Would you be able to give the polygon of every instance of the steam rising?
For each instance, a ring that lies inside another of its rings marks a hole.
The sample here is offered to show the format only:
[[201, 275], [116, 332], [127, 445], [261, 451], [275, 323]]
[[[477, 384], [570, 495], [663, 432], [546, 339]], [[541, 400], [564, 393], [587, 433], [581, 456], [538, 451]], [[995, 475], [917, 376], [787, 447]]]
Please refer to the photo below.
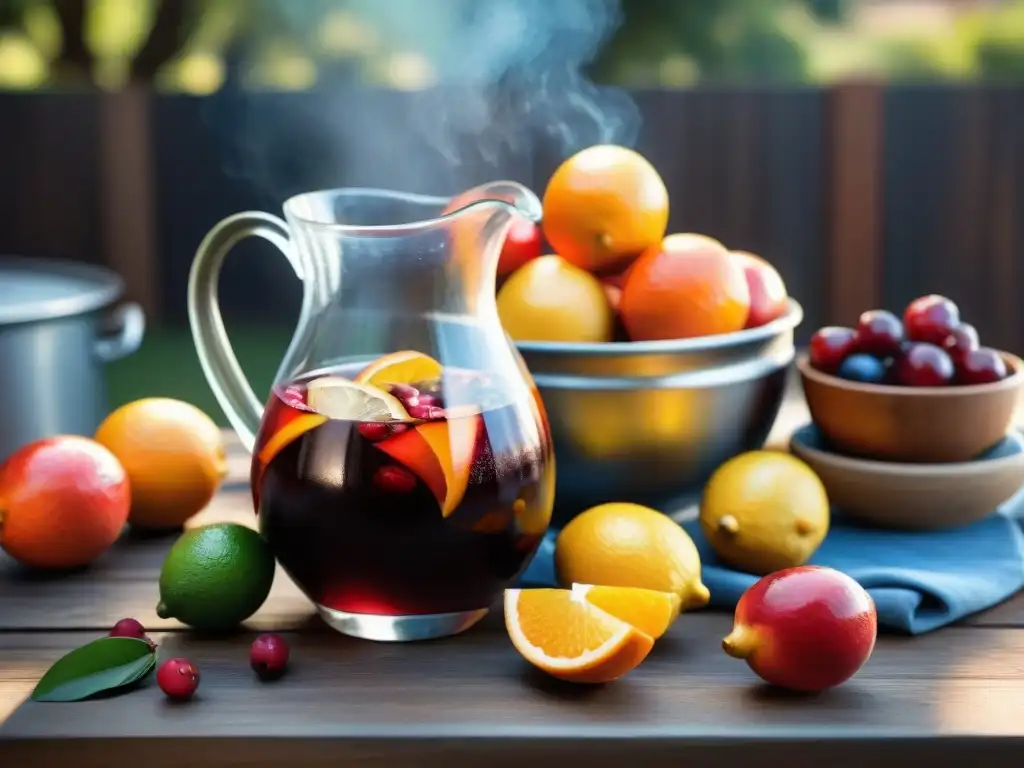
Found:
[[[436, 72], [436, 86], [401, 98], [401, 113], [393, 112], [395, 101], [377, 100], [392, 107], [359, 108], [359, 97], [332, 96], [327, 89], [312, 112], [249, 116], [242, 133], [233, 137], [234, 170], [278, 198], [314, 184], [321, 186], [368, 184], [425, 192], [451, 193], [527, 166], [540, 148], [560, 159], [595, 142], [634, 145], [640, 125], [639, 111], [625, 91], [592, 83], [581, 73], [621, 23], [619, 0], [352, 0], [344, 5], [376, 30], [384, 49], [418, 51], [430, 60]], [[295, 174], [295, 153], [316, 153], [314, 181], [308, 173]], [[317, 4], [279, 0], [280, 10], [293, 16]], [[275, 160], [267, 152], [287, 158]], [[290, 170], [286, 179], [282, 161]]]

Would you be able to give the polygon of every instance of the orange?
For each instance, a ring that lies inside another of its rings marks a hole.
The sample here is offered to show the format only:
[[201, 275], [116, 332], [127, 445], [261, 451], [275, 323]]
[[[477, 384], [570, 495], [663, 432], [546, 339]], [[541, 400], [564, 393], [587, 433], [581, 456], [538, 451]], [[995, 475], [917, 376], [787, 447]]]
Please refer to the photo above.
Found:
[[220, 430], [208, 416], [191, 404], [168, 398], [145, 398], [124, 405], [112, 412], [102, 423], [95, 434], [95, 439], [117, 457], [127, 472], [131, 488], [131, 507], [129, 522], [138, 527], [163, 529], [180, 527], [209, 503], [227, 472], [225, 448]]
[[654, 639], [634, 626], [613, 616], [587, 601], [584, 595], [570, 590], [552, 589], [511, 589], [505, 591], [504, 608], [507, 631], [515, 648], [530, 663], [557, 678], [580, 683], [605, 683], [618, 679], [640, 664], [653, 647]]
[[750, 292], [742, 264], [718, 241], [701, 235], [678, 234], [666, 237], [662, 243], [651, 248], [641, 255], [629, 270], [620, 305], [622, 319], [631, 339], [637, 341], [689, 338], [735, 332], [745, 328], [750, 306]]
[[567, 586], [577, 583], [619, 587], [635, 587], [678, 595], [683, 609], [702, 607], [708, 603], [710, 596], [701, 579], [701, 563], [699, 553], [693, 541], [680, 525], [664, 514], [651, 508], [629, 502], [612, 502], [593, 507], [581, 513], [566, 524], [556, 539], [554, 561], [559, 584]]
[[506, 332], [516, 341], [603, 342], [610, 341], [614, 333], [615, 316], [606, 296], [604, 288], [597, 278], [556, 255], [546, 255], [529, 262], [513, 273], [502, 286], [497, 297], [498, 313]]
[[366, 366], [355, 378], [355, 382], [368, 384], [385, 390], [387, 384], [414, 384], [419, 382], [439, 380], [443, 371], [441, 364], [427, 355], [414, 351], [401, 351], [385, 355]]
[[637, 628], [654, 639], [659, 639], [664, 634], [679, 615], [681, 601], [677, 594], [640, 588], [599, 586], [583, 584], [572, 584], [573, 591], [584, 596], [588, 602], [609, 614]]
[[662, 179], [655, 168], [635, 150], [613, 145], [596, 145], [583, 150], [564, 161], [550, 179], [543, 200], [543, 230], [548, 242], [557, 253], [575, 265], [597, 274], [610, 274], [621, 270], [635, 257], [647, 248], [660, 242], [666, 230], [669, 214], [668, 192]]
[[444, 421], [433, 421], [420, 424], [375, 444], [380, 449], [415, 473], [428, 486], [440, 505], [443, 518], [451, 515], [461, 502], [467, 488], [478, 437], [483, 425], [483, 418], [478, 412], [469, 416], [450, 418]]

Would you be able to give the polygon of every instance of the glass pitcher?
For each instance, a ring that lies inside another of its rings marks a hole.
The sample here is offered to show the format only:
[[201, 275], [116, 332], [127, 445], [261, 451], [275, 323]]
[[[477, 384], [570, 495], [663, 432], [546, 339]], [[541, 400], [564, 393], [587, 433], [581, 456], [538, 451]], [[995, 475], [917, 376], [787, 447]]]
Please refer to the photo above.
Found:
[[[217, 224], [198, 249], [191, 271], [188, 292], [189, 319], [202, 368], [229, 421], [252, 454], [251, 486], [259, 528], [280, 563], [332, 627], [344, 633], [377, 640], [415, 640], [454, 634], [472, 626], [527, 566], [549, 525], [554, 491], [554, 464], [547, 421], [533, 381], [500, 324], [495, 301], [496, 266], [507, 230], [517, 215], [539, 220], [540, 204], [534, 193], [514, 182], [495, 182], [450, 199], [368, 189], [347, 189], [300, 194], [284, 203], [285, 222], [264, 212], [240, 213]], [[241, 370], [227, 338], [217, 300], [217, 280], [223, 260], [234, 244], [248, 236], [262, 237], [280, 248], [304, 286], [297, 330], [279, 368], [265, 406], [261, 406]]]

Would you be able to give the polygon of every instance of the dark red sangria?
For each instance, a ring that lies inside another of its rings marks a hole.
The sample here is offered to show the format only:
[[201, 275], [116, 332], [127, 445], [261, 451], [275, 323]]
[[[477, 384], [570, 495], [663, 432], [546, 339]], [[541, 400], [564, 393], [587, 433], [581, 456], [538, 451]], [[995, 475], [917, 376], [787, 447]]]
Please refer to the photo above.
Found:
[[402, 351], [370, 363], [325, 371], [274, 387], [255, 446], [252, 467], [253, 496], [261, 531], [281, 564], [334, 628], [365, 638], [402, 640], [435, 637], [460, 631], [481, 618], [497, 596], [525, 569], [548, 527], [553, 504], [554, 468], [547, 425], [536, 396], [517, 397], [483, 374], [443, 367], [423, 354]]

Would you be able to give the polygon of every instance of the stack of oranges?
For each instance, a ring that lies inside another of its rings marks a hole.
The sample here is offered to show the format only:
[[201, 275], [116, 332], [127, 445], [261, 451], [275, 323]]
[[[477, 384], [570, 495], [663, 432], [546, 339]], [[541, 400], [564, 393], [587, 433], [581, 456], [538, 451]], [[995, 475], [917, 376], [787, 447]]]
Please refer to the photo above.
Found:
[[543, 234], [554, 253], [542, 256], [541, 233], [529, 221], [515, 224], [506, 242], [499, 270], [498, 312], [506, 330], [516, 341], [604, 342], [679, 339], [728, 333], [768, 323], [787, 312], [787, 292], [780, 274], [765, 260], [747, 252], [731, 251], [713, 237], [690, 233], [666, 234], [669, 217], [669, 195], [657, 170], [636, 151], [616, 145], [595, 145], [567, 158], [551, 177], [543, 198]]

